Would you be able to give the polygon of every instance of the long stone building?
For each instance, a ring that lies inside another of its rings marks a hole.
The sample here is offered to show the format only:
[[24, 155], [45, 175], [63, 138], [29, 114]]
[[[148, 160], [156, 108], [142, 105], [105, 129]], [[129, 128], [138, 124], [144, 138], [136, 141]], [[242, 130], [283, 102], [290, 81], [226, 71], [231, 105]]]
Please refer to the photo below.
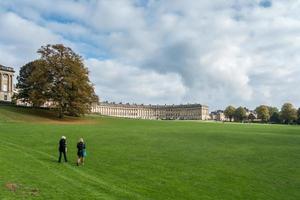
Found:
[[10, 67], [6, 67], [2, 65], [0, 65], [0, 101], [12, 101], [12, 99], [14, 88], [13, 83], [14, 69]]
[[147, 105], [125, 104], [117, 104], [113, 103], [101, 102], [101, 103], [92, 105], [92, 113], [97, 113], [102, 115], [118, 117], [134, 118], [139, 119], [164, 119], [169, 120], [173, 119], [184, 120], [207, 120], [210, 118], [209, 113], [208, 106], [203, 105], [199, 104], [174, 105]]

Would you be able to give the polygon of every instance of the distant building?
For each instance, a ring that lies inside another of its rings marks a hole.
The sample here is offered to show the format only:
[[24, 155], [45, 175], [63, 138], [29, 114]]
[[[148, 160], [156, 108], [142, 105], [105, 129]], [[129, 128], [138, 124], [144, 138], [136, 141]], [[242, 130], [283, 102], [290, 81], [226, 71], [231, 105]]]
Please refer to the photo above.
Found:
[[13, 93], [14, 89], [13, 80], [14, 72], [15, 72], [13, 68], [10, 67], [6, 67], [2, 65], [0, 65], [0, 101], [4, 101], [11, 102], [12, 100]]
[[[257, 114], [255, 110], [251, 110], [245, 107], [244, 108], [246, 112], [247, 118], [248, 120], [252, 121], [254, 121], [252, 120], [257, 121]], [[254, 119], [249, 119], [249, 118], [253, 118]]]
[[251, 114], [253, 114], [256, 118], [257, 116], [257, 114], [255, 110], [251, 110], [245, 107], [244, 108], [246, 112], [247, 117], [248, 116]]
[[220, 121], [228, 121], [228, 120], [225, 115], [223, 110], [218, 110], [210, 113], [210, 118], [211, 120]]
[[104, 102], [100, 102], [102, 103], [92, 105], [92, 113], [98, 113], [102, 115], [118, 117], [132, 118], [141, 119], [157, 119], [176, 120], [174, 119], [181, 120], [209, 120], [209, 115], [208, 106], [203, 105], [199, 104], [174, 105], [153, 105], [121, 104], [112, 103]]

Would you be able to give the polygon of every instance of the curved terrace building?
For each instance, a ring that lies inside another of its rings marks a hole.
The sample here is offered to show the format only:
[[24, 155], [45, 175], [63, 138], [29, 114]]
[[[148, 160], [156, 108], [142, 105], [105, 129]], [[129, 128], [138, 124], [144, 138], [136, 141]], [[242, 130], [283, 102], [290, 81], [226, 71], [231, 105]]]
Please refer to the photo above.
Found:
[[174, 105], [148, 105], [126, 104], [118, 104], [112, 103], [102, 102], [99, 104], [94, 104], [92, 107], [92, 113], [97, 113], [103, 115], [109, 116], [130, 118], [143, 119], [164, 119], [169, 120], [173, 119], [184, 120], [205, 120], [209, 119], [209, 115], [208, 106], [203, 105], [199, 104]]

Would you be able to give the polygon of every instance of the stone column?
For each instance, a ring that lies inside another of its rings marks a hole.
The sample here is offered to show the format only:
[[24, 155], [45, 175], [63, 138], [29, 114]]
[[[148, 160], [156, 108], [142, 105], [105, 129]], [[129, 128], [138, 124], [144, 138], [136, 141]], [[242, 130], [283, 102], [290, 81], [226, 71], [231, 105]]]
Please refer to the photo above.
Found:
[[11, 76], [11, 92], [13, 92], [13, 76], [11, 74], [10, 78]]
[[7, 92], [11, 91], [10, 90], [10, 87], [9, 89], [10, 86], [9, 87], [10, 84], [9, 75], [7, 73]]
[[13, 90], [12, 84], [13, 82], [11, 74], [10, 77], [10, 92], [14, 91]]
[[11, 86], [10, 88], [11, 84], [11, 81], [9, 73], [8, 76], [8, 93], [12, 92], [11, 91]]
[[7, 74], [7, 91], [9, 94], [10, 90], [10, 76], [11, 75]]
[[2, 73], [0, 73], [0, 93], [2, 90]]

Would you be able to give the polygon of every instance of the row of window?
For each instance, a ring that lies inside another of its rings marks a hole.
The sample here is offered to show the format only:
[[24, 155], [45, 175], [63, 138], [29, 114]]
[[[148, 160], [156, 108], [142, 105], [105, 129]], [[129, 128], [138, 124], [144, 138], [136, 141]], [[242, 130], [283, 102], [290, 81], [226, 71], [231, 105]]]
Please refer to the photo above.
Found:
[[191, 112], [185, 113], [164, 113], [166, 112], [161, 113], [148, 111], [144, 112], [130, 111], [118, 110], [114, 110], [110, 109], [106, 108], [108, 109], [95, 109], [94, 111], [102, 113], [100, 114], [114, 115], [118, 115], [135, 116], [142, 116], [147, 115], [145, 116], [162, 117], [172, 117], [189, 116], [198, 116], [202, 114], [199, 112], [195, 112], [189, 113]]

